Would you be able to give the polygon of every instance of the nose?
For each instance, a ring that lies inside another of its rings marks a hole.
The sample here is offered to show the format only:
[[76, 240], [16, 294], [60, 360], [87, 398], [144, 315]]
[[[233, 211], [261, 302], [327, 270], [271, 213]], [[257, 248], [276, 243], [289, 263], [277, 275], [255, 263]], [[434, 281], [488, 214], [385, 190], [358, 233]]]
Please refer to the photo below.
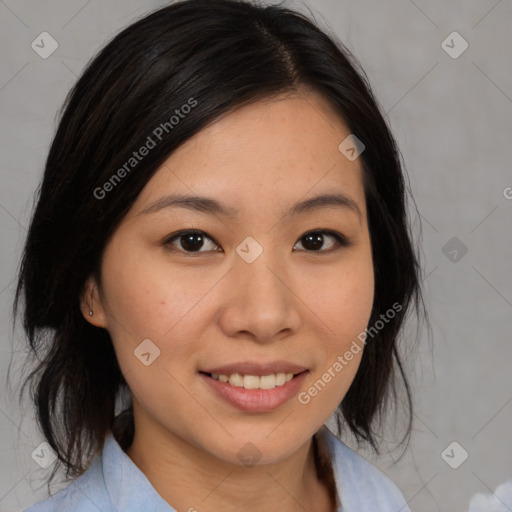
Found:
[[295, 289], [298, 285], [293, 275], [265, 251], [255, 261], [248, 263], [241, 258], [234, 263], [235, 267], [228, 274], [224, 283], [223, 295], [224, 299], [218, 319], [221, 328], [226, 336], [251, 339], [259, 343], [268, 343], [281, 339], [298, 331], [301, 321], [300, 308], [302, 304]]

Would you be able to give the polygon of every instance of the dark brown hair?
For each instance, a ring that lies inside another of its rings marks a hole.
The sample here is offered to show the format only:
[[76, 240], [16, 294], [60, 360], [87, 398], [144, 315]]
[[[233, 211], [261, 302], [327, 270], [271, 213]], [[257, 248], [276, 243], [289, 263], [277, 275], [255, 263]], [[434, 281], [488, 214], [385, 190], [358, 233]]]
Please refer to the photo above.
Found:
[[[99, 280], [102, 254], [108, 241], [146, 183], [175, 149], [210, 123], [238, 107], [279, 94], [311, 90], [323, 96], [348, 127], [366, 146], [361, 156], [375, 276], [375, 297], [369, 325], [374, 325], [395, 302], [402, 306], [366, 346], [356, 377], [338, 409], [340, 433], [344, 427], [378, 451], [372, 424], [386, 412], [387, 397], [394, 395], [397, 376], [405, 385], [409, 418], [406, 437], [411, 436], [412, 400], [397, 346], [397, 337], [411, 307], [421, 312], [420, 268], [407, 219], [408, 192], [397, 147], [361, 67], [344, 44], [301, 14], [278, 5], [268, 6], [233, 0], [186, 0], [161, 8], [125, 28], [94, 57], [68, 95], [48, 155], [21, 262], [13, 312], [16, 319], [20, 298], [24, 301], [23, 322], [31, 352], [39, 361], [24, 383], [20, 395], [29, 381], [40, 430], [66, 469], [66, 477], [80, 476], [103, 445], [107, 431], [113, 430], [121, 444], [128, 447], [134, 434], [130, 408], [116, 418], [116, 401], [127, 386], [119, 367], [108, 332], [85, 321], [80, 310], [80, 297], [86, 279], [93, 274]], [[162, 123], [168, 130], [155, 147], [104, 198], [97, 192]], [[195, 104], [176, 124], [168, 120], [192, 99]]]

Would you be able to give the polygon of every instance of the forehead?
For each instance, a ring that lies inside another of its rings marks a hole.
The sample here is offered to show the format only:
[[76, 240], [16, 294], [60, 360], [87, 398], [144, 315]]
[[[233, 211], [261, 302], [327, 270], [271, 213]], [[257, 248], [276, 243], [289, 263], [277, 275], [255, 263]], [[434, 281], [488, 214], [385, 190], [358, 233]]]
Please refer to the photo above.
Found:
[[312, 93], [281, 96], [261, 100], [230, 112], [203, 129], [176, 150], [153, 176], [141, 193], [134, 207], [134, 213], [140, 213], [151, 202], [168, 193], [214, 196], [235, 210], [260, 215], [277, 204], [295, 204], [298, 200], [322, 193], [343, 193], [353, 199], [364, 213], [364, 193], [362, 181], [362, 167], [359, 159], [350, 162], [337, 147], [351, 133], [342, 120], [322, 97]]

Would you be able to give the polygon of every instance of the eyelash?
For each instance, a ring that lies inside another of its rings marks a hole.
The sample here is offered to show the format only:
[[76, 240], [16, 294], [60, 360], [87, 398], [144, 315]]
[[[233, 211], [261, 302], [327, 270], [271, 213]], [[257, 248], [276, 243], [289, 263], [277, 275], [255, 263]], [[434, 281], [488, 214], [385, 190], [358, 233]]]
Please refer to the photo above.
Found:
[[[204, 238], [208, 239], [218, 246], [220, 245], [211, 237], [206, 233], [204, 231], [191, 229], [192, 230], [183, 230], [171, 235], [164, 240], [161, 245], [165, 247], [169, 252], [178, 253], [180, 252], [189, 256], [194, 256], [203, 253], [211, 252], [209, 251], [186, 251], [182, 249], [177, 249], [170, 244], [185, 235], [200, 235]], [[344, 235], [338, 232], [330, 230], [313, 230], [305, 233], [299, 238], [298, 242], [308, 235], [321, 234], [330, 236], [336, 240], [337, 245], [338, 246], [327, 250], [311, 251], [305, 250], [307, 252], [314, 254], [321, 254], [330, 253], [345, 247], [352, 245], [351, 241]]]

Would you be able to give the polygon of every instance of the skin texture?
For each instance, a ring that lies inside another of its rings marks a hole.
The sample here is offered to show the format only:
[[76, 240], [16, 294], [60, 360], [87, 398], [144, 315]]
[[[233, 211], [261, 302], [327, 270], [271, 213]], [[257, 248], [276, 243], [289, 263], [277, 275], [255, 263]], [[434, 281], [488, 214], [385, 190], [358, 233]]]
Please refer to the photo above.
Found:
[[[135, 438], [127, 453], [163, 498], [177, 510], [324, 511], [333, 510], [324, 485], [316, 476], [311, 439], [342, 401], [359, 367], [362, 350], [307, 404], [301, 404], [296, 396], [272, 411], [245, 413], [219, 398], [198, 374], [200, 369], [243, 361], [291, 361], [310, 370], [300, 391], [306, 391], [344, 354], [368, 324], [374, 296], [374, 277], [360, 159], [349, 161], [337, 147], [351, 133], [320, 95], [305, 93], [270, 98], [241, 108], [212, 123], [174, 152], [148, 183], [106, 247], [102, 262], [102, 284], [89, 279], [83, 293], [83, 315], [91, 323], [109, 330], [119, 363], [134, 398]], [[147, 215], [140, 212], [171, 192], [207, 196], [240, 211], [237, 219], [179, 208], [165, 208]], [[323, 193], [344, 193], [356, 203], [362, 216], [347, 208], [327, 207], [284, 218], [285, 213], [297, 202]], [[166, 247], [161, 244], [168, 236], [186, 228], [204, 231], [208, 236], [195, 252], [186, 252], [179, 237]], [[324, 229], [343, 233], [352, 243], [343, 248], [328, 233], [317, 249], [303, 237], [307, 232]], [[264, 250], [256, 260], [248, 264], [235, 250], [250, 235]], [[144, 339], [151, 339], [161, 354], [147, 367], [133, 353]], [[261, 456], [254, 466], [244, 466], [236, 454], [248, 442], [255, 444]]]

